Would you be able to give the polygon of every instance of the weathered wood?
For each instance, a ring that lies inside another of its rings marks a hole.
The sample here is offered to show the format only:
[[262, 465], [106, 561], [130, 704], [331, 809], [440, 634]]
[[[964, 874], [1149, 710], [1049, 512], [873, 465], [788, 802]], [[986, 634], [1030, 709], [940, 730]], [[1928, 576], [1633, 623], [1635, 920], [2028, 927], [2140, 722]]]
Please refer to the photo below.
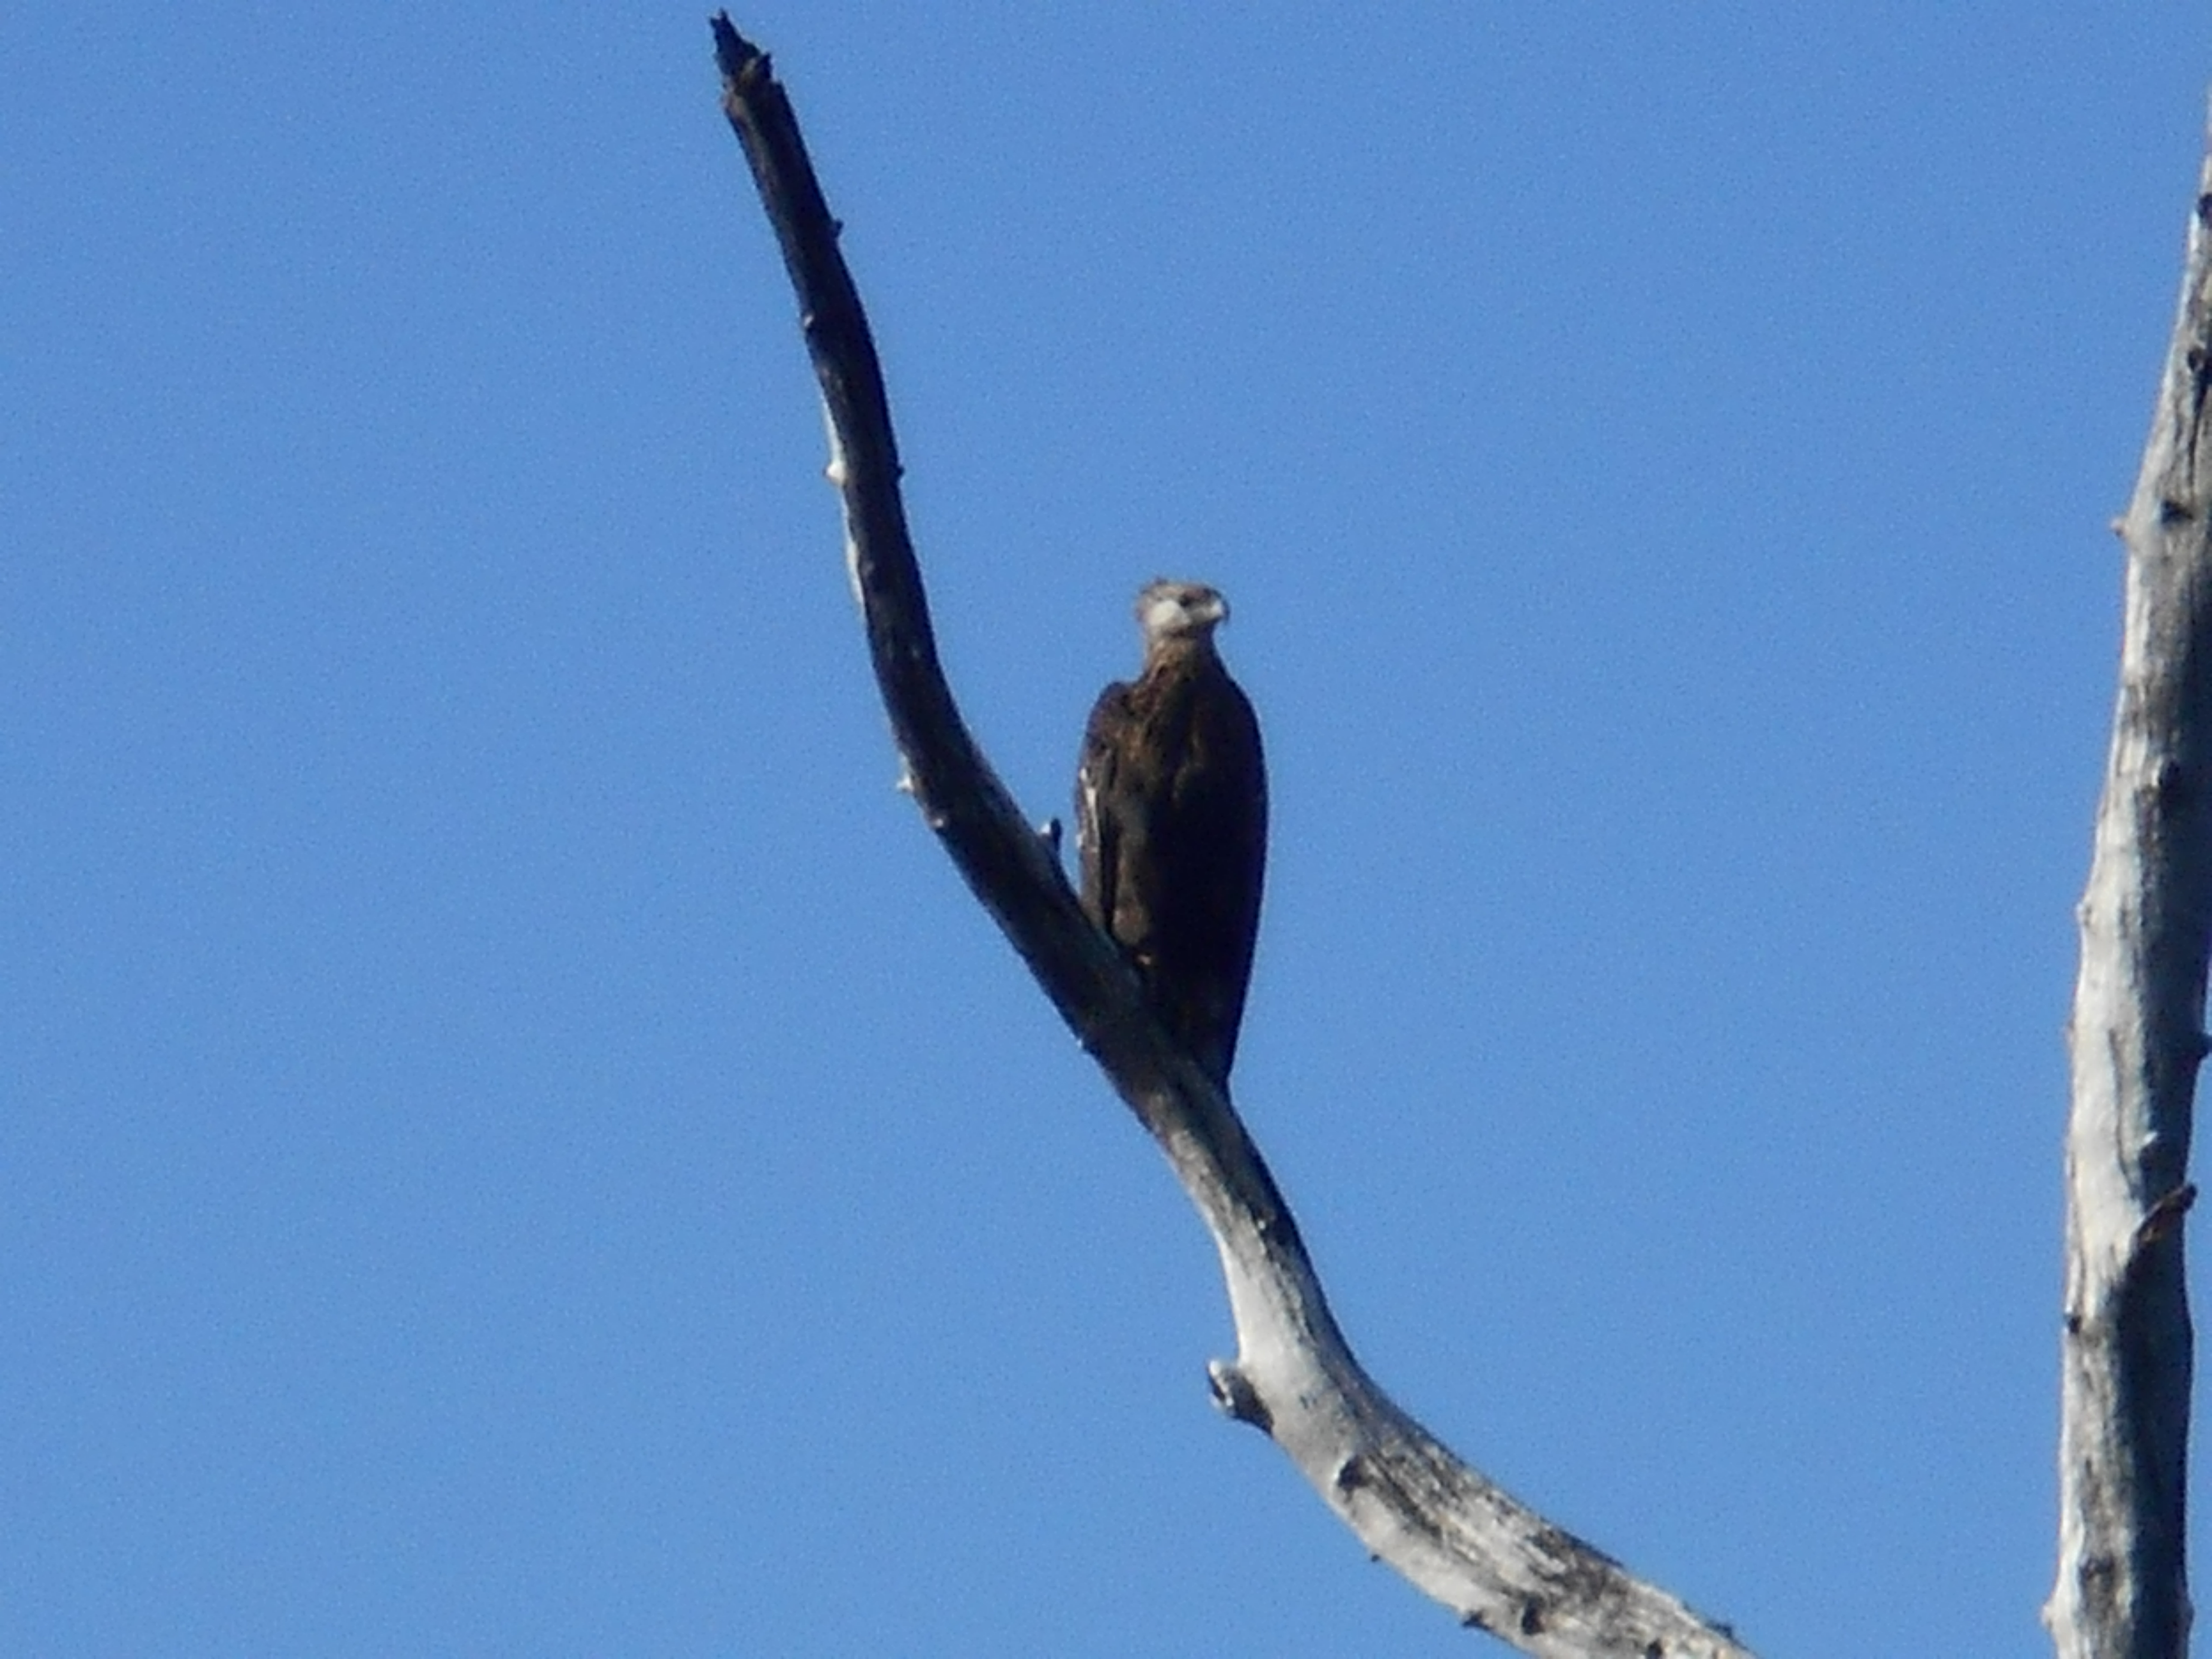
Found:
[[1370, 1552], [1473, 1626], [1547, 1659], [1750, 1659], [1731, 1635], [1528, 1509], [1462, 1462], [1395, 1405], [1359, 1365], [1336, 1324], [1286, 1204], [1228, 1098], [1153, 1018], [1131, 967], [1079, 908], [1052, 847], [1021, 815], [965, 730], [938, 664], [920, 572], [906, 526], [888, 403], [868, 326], [790, 106], [765, 58], [720, 15], [713, 22], [726, 112], [744, 147], [793, 284], [830, 427], [830, 476], [842, 499], [848, 564], [908, 784], [926, 820], [1080, 1040], [1160, 1146], [1216, 1239], [1240, 1346], [1237, 1358], [1210, 1367], [1216, 1401], [1226, 1413], [1268, 1433]]
[[2081, 963], [2069, 1029], [2072, 1103], [2065, 1145], [2068, 1212], [2062, 1347], [2061, 1506], [2058, 1573], [2044, 1614], [2062, 1659], [2175, 1659], [2186, 1653], [2191, 1615], [2185, 1577], [2185, 1473], [2193, 1344], [2185, 1276], [2182, 1224], [2196, 1194], [2186, 1177], [2197, 1070], [2203, 1057], [2208, 941], [2212, 941], [2212, 453], [2205, 416], [2212, 379], [2212, 157], [2207, 157], [2189, 233], [2180, 302], [2139, 479], [2119, 529], [2127, 555], [2118, 697], [2087, 890], [2079, 908]]

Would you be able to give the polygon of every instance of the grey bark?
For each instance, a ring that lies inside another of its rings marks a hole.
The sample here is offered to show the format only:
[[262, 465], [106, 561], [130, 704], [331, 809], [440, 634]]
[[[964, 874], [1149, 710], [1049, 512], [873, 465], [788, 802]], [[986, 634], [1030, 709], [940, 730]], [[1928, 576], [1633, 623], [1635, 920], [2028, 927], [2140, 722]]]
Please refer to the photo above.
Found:
[[2069, 1030], [2072, 1101], [2066, 1140], [2068, 1218], [2062, 1344], [2061, 1508], [2057, 1577], [2044, 1613], [2061, 1659], [2172, 1659], [2186, 1653], [2191, 1614], [2185, 1574], [2185, 1471], [2194, 1345], [2184, 1274], [2183, 1222], [2196, 1194], [2186, 1178], [2196, 1077], [2207, 1045], [2203, 1026], [2208, 940], [2212, 939], [2212, 469], [2207, 399], [2212, 390], [2212, 156], [2206, 159], [2189, 231], [2180, 301], [2139, 478], [2119, 529], [2127, 556], [2118, 696], [2087, 885], [2079, 909], [2081, 961]]
[[1160, 1146], [1217, 1243], [1237, 1334], [1238, 1355], [1211, 1365], [1214, 1399], [1226, 1413], [1268, 1434], [1368, 1549], [1472, 1626], [1546, 1659], [1750, 1659], [1732, 1635], [1528, 1509], [1462, 1462], [1397, 1407], [1360, 1367], [1334, 1320], [1287, 1205], [1229, 1100], [1152, 1017], [1129, 964], [1080, 910], [1051, 844], [1030, 827], [967, 733], [939, 665], [921, 579], [905, 522], [890, 412], [872, 339], [792, 112], [766, 58], [720, 15], [713, 22], [726, 112], [743, 144], [799, 299], [803, 331], [820, 384], [831, 435], [830, 477], [842, 495], [849, 568], [908, 790], [962, 873], [1115, 1089]]

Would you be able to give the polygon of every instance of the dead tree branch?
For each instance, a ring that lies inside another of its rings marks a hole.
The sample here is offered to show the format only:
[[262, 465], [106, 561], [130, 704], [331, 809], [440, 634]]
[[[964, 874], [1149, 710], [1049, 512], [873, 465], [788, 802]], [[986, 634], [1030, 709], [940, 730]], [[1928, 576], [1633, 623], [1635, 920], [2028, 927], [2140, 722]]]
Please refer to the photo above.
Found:
[[2058, 1573], [2045, 1615], [2062, 1659], [2172, 1659], [2186, 1652], [2191, 1616], [2185, 1577], [2185, 1466], [2194, 1346], [2185, 1279], [2182, 1222], [2196, 1194], [2186, 1179], [2196, 1078], [2203, 1054], [2208, 942], [2212, 942], [2212, 465], [2207, 394], [2212, 392], [2212, 157], [2207, 157], [2189, 233], [2179, 307], [2139, 478], [2120, 528], [2127, 558], [2120, 684], [2090, 873], [2080, 908], [2081, 962], [2069, 1031], [2072, 1102], [2067, 1139], [2068, 1231], [2062, 1353], [2061, 1506]]
[[738, 35], [724, 14], [713, 21], [726, 112], [743, 145], [796, 292], [805, 334], [831, 429], [830, 475], [842, 499], [848, 567], [865, 618], [871, 655], [910, 789], [926, 820], [1084, 1045], [1161, 1147], [1217, 1241], [1240, 1351], [1210, 1367], [1215, 1399], [1225, 1412], [1269, 1433], [1366, 1547], [1472, 1625], [1547, 1659], [1750, 1659], [1732, 1636], [1523, 1506], [1459, 1460], [1395, 1405], [1359, 1366], [1334, 1321], [1286, 1205], [1230, 1102], [1155, 1020], [1129, 965], [1080, 910], [1053, 848], [1024, 819], [964, 728], [938, 662], [921, 575], [906, 526], [889, 406], [868, 325], [790, 106], [763, 53]]

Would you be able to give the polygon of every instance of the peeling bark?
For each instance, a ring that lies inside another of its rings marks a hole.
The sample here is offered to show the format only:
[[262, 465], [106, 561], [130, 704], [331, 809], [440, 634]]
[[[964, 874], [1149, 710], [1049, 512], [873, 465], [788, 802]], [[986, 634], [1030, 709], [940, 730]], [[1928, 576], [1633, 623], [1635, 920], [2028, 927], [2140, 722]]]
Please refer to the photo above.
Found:
[[2185, 1473], [2194, 1344], [2184, 1275], [2183, 1221], [2196, 1195], [2186, 1177], [2197, 1072], [2207, 1046], [2203, 1025], [2212, 896], [2212, 475], [2205, 415], [2212, 374], [2212, 157], [2206, 160], [2188, 238], [2180, 303], [2139, 479], [2119, 530], [2127, 554], [2119, 692], [2087, 890], [2079, 908], [2081, 959], [2069, 1031], [2072, 1102], [2066, 1140], [2068, 1212], [2062, 1353], [2059, 1571], [2044, 1615], [2062, 1659], [2175, 1659], [2187, 1652], [2191, 1613], [2185, 1577]]
[[1231, 1103], [1154, 1018], [1129, 964], [1081, 912], [1051, 843], [1029, 826], [967, 732], [941, 672], [899, 491], [899, 467], [882, 376], [864, 314], [790, 106], [763, 52], [738, 35], [724, 14], [713, 21], [726, 111], [743, 145], [792, 279], [830, 427], [830, 475], [843, 503], [848, 557], [873, 663], [910, 789], [925, 819], [1081, 1042], [1162, 1149], [1217, 1242], [1238, 1339], [1237, 1358], [1211, 1365], [1214, 1397], [1226, 1413], [1268, 1434], [1368, 1549], [1472, 1626], [1547, 1659], [1750, 1659], [1731, 1634], [1528, 1509], [1460, 1460], [1394, 1404], [1358, 1364], [1335, 1322], [1288, 1207]]

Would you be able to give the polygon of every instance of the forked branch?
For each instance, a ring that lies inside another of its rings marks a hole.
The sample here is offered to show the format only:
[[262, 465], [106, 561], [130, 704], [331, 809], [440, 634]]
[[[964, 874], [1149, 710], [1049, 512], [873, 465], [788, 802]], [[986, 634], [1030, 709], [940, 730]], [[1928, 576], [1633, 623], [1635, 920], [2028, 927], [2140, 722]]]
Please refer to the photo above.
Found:
[[912, 794], [964, 877], [1121, 1097], [1159, 1144], [1217, 1241], [1240, 1346], [1237, 1358], [1210, 1367], [1216, 1401], [1225, 1412], [1267, 1432], [1369, 1549], [1460, 1616], [1530, 1654], [1572, 1659], [1750, 1659], [1731, 1635], [1526, 1508], [1457, 1458], [1395, 1406], [1361, 1369], [1337, 1327], [1286, 1205], [1228, 1099], [1158, 1024], [1119, 950], [1083, 915], [1052, 847], [1024, 818], [964, 728], [938, 663], [921, 575], [906, 526], [890, 413], [873, 342], [791, 107], [763, 53], [737, 33], [725, 14], [713, 21], [726, 112], [744, 147], [795, 290], [831, 434], [830, 475], [842, 501], [848, 557], [876, 673]]
[[2120, 528], [2127, 556], [2120, 684], [2090, 874], [2080, 909], [2081, 961], [2069, 1031], [2072, 1098], [2067, 1139], [2068, 1226], [2062, 1353], [2060, 1560], [2045, 1618], [2062, 1659], [2171, 1659], [2187, 1651], [2191, 1613], [2185, 1577], [2185, 1479], [2193, 1344], [2185, 1277], [2183, 1220], [2196, 1194], [2186, 1175], [2197, 1074], [2203, 1054], [2208, 941], [2212, 941], [2212, 157], [2206, 160], [2189, 232], [2180, 301], [2139, 479]]

